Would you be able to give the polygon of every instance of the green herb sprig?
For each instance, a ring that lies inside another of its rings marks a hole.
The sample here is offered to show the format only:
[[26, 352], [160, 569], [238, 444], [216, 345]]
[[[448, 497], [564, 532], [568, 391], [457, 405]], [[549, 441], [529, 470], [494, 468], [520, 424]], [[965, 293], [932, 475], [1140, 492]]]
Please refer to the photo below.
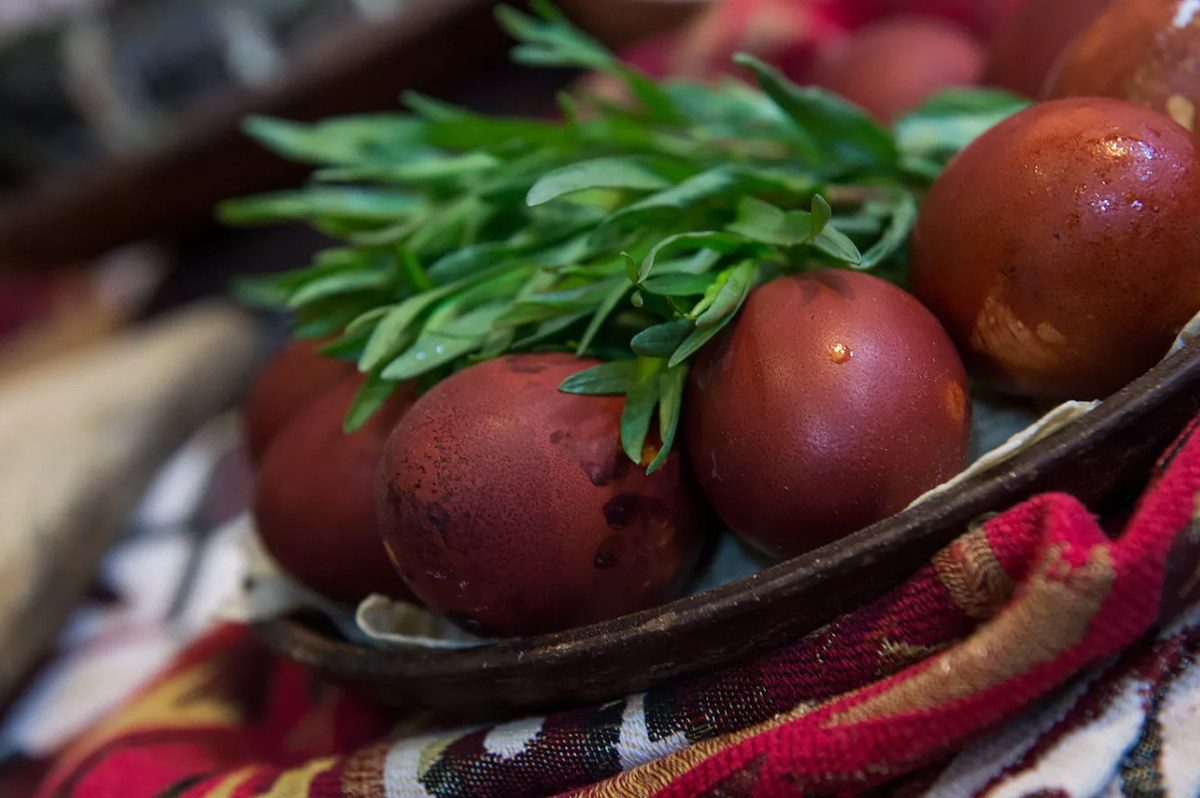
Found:
[[[621, 79], [637, 103], [628, 109], [576, 94], [560, 95], [561, 121], [483, 116], [415, 93], [404, 96], [410, 113], [375, 114], [303, 124], [263, 118], [247, 119], [246, 132], [281, 155], [316, 166], [311, 184], [299, 190], [225, 202], [219, 216], [232, 225], [304, 220], [343, 242], [300, 271], [240, 281], [235, 290], [247, 302], [292, 313], [297, 338], [333, 338], [323, 352], [355, 363], [367, 377], [346, 418], [346, 430], [357, 429], [406, 380], [435, 381], [474, 362], [517, 351], [565, 350], [607, 361], [568, 379], [560, 389], [578, 394], [623, 394], [622, 445], [630, 458], [654, 471], [664, 462], [675, 438], [690, 358], [734, 319], [753, 288], [781, 274], [837, 264], [903, 280], [903, 248], [916, 217], [918, 198], [950, 157], [991, 125], [1023, 107], [1025, 102], [1003, 92], [966, 90], [944, 93], [887, 131], [855, 105], [822, 90], [796, 86], [768, 65], [743, 54], [735, 60], [756, 77], [761, 92], [733, 80], [715, 86], [652, 80], [616, 58], [545, 2], [535, 2], [536, 18], [502, 6], [496, 17], [519, 42], [512, 57], [522, 64], [595, 70]], [[654, 418], [658, 419], [657, 443], [647, 446]]]

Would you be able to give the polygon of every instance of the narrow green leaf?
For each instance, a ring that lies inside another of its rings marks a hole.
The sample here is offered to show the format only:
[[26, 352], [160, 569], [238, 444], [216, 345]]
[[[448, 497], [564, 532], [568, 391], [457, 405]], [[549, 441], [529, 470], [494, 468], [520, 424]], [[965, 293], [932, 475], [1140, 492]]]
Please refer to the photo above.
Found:
[[890, 222], [879, 241], [863, 253], [860, 266], [864, 269], [875, 268], [893, 255], [906, 242], [918, 215], [917, 202], [911, 193], [904, 192], [900, 197], [893, 211]]
[[461, 280], [515, 258], [525, 252], [523, 248], [497, 243], [482, 243], [458, 249], [441, 258], [428, 267], [426, 273], [435, 284], [444, 285]]
[[622, 252], [621, 257], [624, 265], [625, 273], [630, 282], [635, 286], [640, 283], [640, 278], [639, 269], [634, 259], [626, 252]]
[[495, 169], [503, 163], [494, 156], [481, 151], [455, 156], [435, 156], [410, 163], [392, 164], [366, 164], [324, 169], [317, 172], [315, 178], [328, 182], [374, 182], [400, 184], [425, 183], [451, 181]]
[[584, 395], [623, 395], [633, 386], [637, 373], [637, 362], [633, 360], [621, 360], [602, 364], [580, 372], [569, 377], [560, 384], [559, 390], [565, 393]]
[[688, 318], [695, 319], [706, 311], [712, 304], [730, 277], [736, 267], [730, 267], [716, 274], [714, 279], [706, 288], [700, 301], [693, 307], [692, 311], [688, 314]]
[[658, 404], [661, 387], [659, 378], [666, 364], [663, 359], [639, 357], [636, 362], [636, 373], [633, 383], [628, 390], [620, 424], [622, 445], [626, 454], [634, 463], [641, 464], [650, 423]]
[[441, 300], [461, 289], [478, 282], [486, 280], [509, 271], [511, 267], [501, 264], [431, 291], [413, 296], [400, 303], [391, 306], [379, 321], [366, 346], [362, 357], [359, 362], [359, 370], [365, 373], [375, 370], [391, 357], [402, 342], [410, 327], [422, 313]]
[[510, 328], [498, 329], [494, 328], [491, 333], [487, 336], [476, 353], [469, 357], [468, 361], [480, 362], [496, 358], [500, 356], [515, 346], [515, 331]]
[[786, 212], [776, 206], [747, 195], [739, 203], [737, 220], [728, 226], [729, 231], [748, 239], [772, 245], [790, 247], [808, 242], [813, 236], [813, 222], [810, 214], [802, 211]]
[[744, 137], [749, 132], [759, 139], [776, 141], [787, 137], [792, 128], [791, 122], [778, 106], [762, 93], [737, 80], [727, 79], [716, 85], [691, 81], [673, 80], [663, 85], [663, 89], [670, 97], [674, 106], [683, 117], [698, 125], [715, 137], [726, 139]]
[[802, 134], [819, 145], [821, 151], [834, 153], [843, 162], [860, 165], [893, 166], [899, 161], [896, 146], [891, 136], [862, 109], [831, 93], [815, 87], [800, 87], [790, 81], [777, 69], [748, 54], [742, 53], [733, 57], [736, 63], [754, 72], [761, 87], [796, 124]]
[[572, 25], [561, 15], [551, 16], [543, 12], [541, 21], [506, 6], [496, 8], [496, 16], [502, 28], [522, 43], [512, 51], [512, 58], [516, 63], [535, 66], [564, 67], [606, 72], [623, 80], [654, 121], [670, 123], [680, 120], [670, 97], [659, 85], [634, 68], [621, 63], [601, 44]]
[[539, 324], [538, 328], [530, 335], [511, 344], [512, 348], [517, 349], [527, 348], [559, 334], [594, 314], [589, 310], [584, 310], [547, 319]]
[[558, 269], [566, 266], [578, 264], [593, 254], [595, 249], [590, 242], [589, 236], [585, 234], [569, 239], [563, 243], [537, 253], [531, 257], [542, 267], [548, 269]]
[[632, 93], [647, 111], [651, 119], [657, 122], [671, 124], [683, 121], [673, 100], [661, 85], [636, 68], [624, 63], [615, 62], [608, 71], [624, 80]]
[[449, 292], [444, 289], [414, 296], [390, 308], [386, 314], [382, 316], [368, 341], [358, 365], [359, 370], [364, 373], [375, 370], [391, 357], [393, 352], [404, 338], [409, 328], [416, 320], [421, 313], [431, 307]]
[[1030, 105], [1029, 100], [1001, 90], [975, 88], [947, 90], [934, 95], [917, 109], [896, 121], [893, 130], [899, 147], [906, 156], [932, 157], [937, 156], [947, 157], [959, 151], [996, 124]]
[[703, 248], [726, 253], [736, 252], [746, 247], [746, 242], [739, 237], [716, 231], [699, 231], [672, 235], [659, 242], [643, 260], [635, 275], [629, 278], [638, 285], [649, 278], [659, 257], [673, 250], [693, 248]]
[[[698, 327], [679, 347], [670, 358], [668, 365], [673, 368], [684, 362], [693, 355], [735, 318], [750, 292], [753, 281], [753, 273], [747, 279], [744, 274], [738, 281], [742, 286], [735, 305], [708, 326]], [[732, 272], [730, 278], [725, 285], [734, 280]], [[737, 268], [742, 269], [743, 264]]]
[[516, 142], [526, 147], [531, 147], [566, 143], [572, 140], [574, 135], [570, 130], [553, 122], [530, 119], [514, 119], [481, 115], [409, 90], [402, 95], [403, 102], [426, 120], [425, 132], [426, 140], [434, 146], [454, 151], [465, 152], [488, 149]]
[[811, 201], [811, 230], [813, 236], [818, 236], [822, 233], [832, 217], [832, 208], [823, 196], [819, 194], [814, 194]]
[[419, 211], [424, 206], [421, 199], [410, 194], [381, 189], [323, 187], [271, 193], [245, 198], [224, 201], [218, 207], [219, 218], [225, 223], [247, 225], [329, 217], [363, 222], [380, 223], [391, 222]]
[[831, 218], [830, 222], [840, 231], [848, 235], [867, 237], [877, 237], [883, 234], [884, 230], [883, 220], [873, 215], [865, 213], [857, 213], [852, 215], [842, 215]]
[[597, 307], [610, 292], [614, 286], [627, 288], [623, 280], [611, 280], [600, 282], [590, 282], [575, 287], [565, 288], [550, 292], [531, 295], [522, 300], [523, 304], [537, 305], [577, 309]]
[[863, 257], [852, 240], [831, 225], [827, 225], [819, 236], [813, 239], [812, 246], [837, 260], [855, 267], [861, 266], [863, 262]]
[[415, 91], [410, 90], [402, 93], [401, 99], [404, 104], [420, 116], [432, 122], [451, 122], [469, 119], [475, 115], [468, 110]]
[[437, 320], [448, 320], [457, 318], [467, 311], [491, 302], [502, 301], [511, 304], [514, 293], [522, 289], [528, 282], [535, 269], [529, 265], [521, 268], [498, 268], [496, 273], [484, 279], [464, 281], [465, 287], [456, 292], [436, 309], [429, 323], [433, 324]]
[[343, 431], [347, 434], [353, 433], [363, 427], [366, 423], [388, 400], [397, 390], [400, 385], [396, 382], [383, 379], [377, 374], [369, 374], [354, 396], [343, 422]]
[[685, 209], [718, 195], [731, 191], [737, 187], [738, 181], [735, 171], [729, 167], [722, 166], [702, 173], [663, 191], [656, 193], [616, 211], [608, 217], [608, 222], [614, 221], [649, 211], [668, 209]]
[[599, 158], [575, 163], [544, 175], [530, 190], [527, 197], [527, 204], [532, 207], [544, 204], [562, 196], [576, 192], [600, 188], [645, 191], [656, 191], [667, 188], [671, 185], [669, 181], [652, 172], [636, 160], [625, 158]]
[[730, 314], [711, 327], [698, 328], [688, 337], [672, 355], [668, 364], [673, 368], [683, 363], [698, 351], [716, 335], [734, 318], [734, 314]]
[[315, 124], [307, 124], [259, 116], [247, 117], [241, 125], [247, 135], [278, 154], [299, 162], [315, 164], [340, 164], [359, 163], [372, 158], [394, 161], [397, 156], [424, 152], [424, 121], [402, 114], [366, 114], [332, 119]]
[[642, 289], [649, 293], [661, 296], [680, 297], [703, 295], [716, 278], [715, 274], [700, 274], [676, 273], [656, 276], [650, 278], [642, 285]]
[[581, 113], [578, 101], [567, 90], [563, 90], [556, 93], [556, 104], [557, 104], [566, 124], [573, 127], [579, 125], [581, 120]]
[[390, 306], [384, 306], [376, 307], [363, 313], [356, 317], [345, 327], [345, 335], [355, 335], [369, 328], [373, 329], [374, 325], [384, 316], [389, 312]]
[[435, 330], [425, 330], [408, 349], [392, 361], [382, 370], [381, 375], [384, 379], [400, 381], [414, 378], [445, 365], [462, 356], [479, 348], [488, 339], [494, 321], [509, 305], [505, 302], [495, 302], [475, 309]]
[[342, 322], [335, 318], [317, 318], [308, 320], [296, 320], [291, 330], [292, 337], [303, 340], [324, 338], [336, 334], [342, 330]]
[[701, 328], [710, 327], [721, 322], [741, 306], [749, 292], [757, 272], [757, 266], [752, 262], [746, 261], [734, 268], [726, 281], [719, 290], [710, 306], [696, 318], [696, 326]]
[[288, 299], [288, 307], [295, 309], [329, 297], [356, 292], [385, 289], [391, 284], [391, 278], [387, 273], [376, 271], [345, 271], [306, 283]]
[[563, 24], [569, 24], [567, 17], [554, 4], [548, 0], [531, 0], [530, 5], [533, 10], [541, 17], [549, 22]]
[[695, 324], [689, 319], [677, 319], [647, 328], [636, 335], [631, 342], [631, 348], [636, 354], [648, 357], [661, 358], [670, 357], [695, 328]]
[[518, 63], [539, 66], [570, 67], [595, 70], [607, 68], [615, 58], [599, 43], [568, 23], [564, 18], [543, 16], [541, 20], [524, 14], [508, 6], [497, 6], [495, 13], [498, 22], [505, 31], [523, 43], [512, 51], [512, 59]]
[[[418, 257], [430, 257], [464, 246], [475, 244], [473, 231], [477, 231], [495, 211], [494, 207], [468, 194], [425, 219], [418, 229], [414, 230], [405, 244]], [[358, 238], [365, 243], [393, 243], [388, 237], [375, 238], [367, 234]]]
[[320, 347], [317, 351], [321, 356], [350, 363], [355, 363], [361, 355], [361, 352], [367, 338], [366, 334], [356, 334], [344, 333], [342, 336], [331, 342]]
[[659, 426], [661, 448], [647, 469], [647, 474], [653, 474], [662, 467], [671, 452], [677, 432], [680, 418], [685, 385], [689, 369], [688, 364], [681, 364], [669, 369], [660, 375]]
[[423, 267], [417, 257], [406, 247], [400, 245], [397, 249], [397, 260], [401, 271], [404, 275], [410, 286], [418, 292], [426, 291], [435, 289], [435, 284]]
[[230, 291], [238, 301], [253, 307], [271, 310], [281, 310], [286, 308], [292, 291], [276, 277], [252, 276], [242, 276], [234, 279], [230, 285]]
[[612, 287], [600, 306], [595, 312], [576, 349], [576, 354], [581, 357], [585, 354], [605, 322], [625, 296], [631, 291], [631, 286], [622, 281]]

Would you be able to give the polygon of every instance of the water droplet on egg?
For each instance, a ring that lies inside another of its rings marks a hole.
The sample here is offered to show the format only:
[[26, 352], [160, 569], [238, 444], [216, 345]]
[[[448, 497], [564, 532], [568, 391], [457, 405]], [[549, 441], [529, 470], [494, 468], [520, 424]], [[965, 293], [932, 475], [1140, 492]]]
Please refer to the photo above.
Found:
[[845, 363], [854, 357], [854, 352], [842, 343], [838, 343], [830, 347], [829, 354], [830, 360], [834, 363], [840, 365]]

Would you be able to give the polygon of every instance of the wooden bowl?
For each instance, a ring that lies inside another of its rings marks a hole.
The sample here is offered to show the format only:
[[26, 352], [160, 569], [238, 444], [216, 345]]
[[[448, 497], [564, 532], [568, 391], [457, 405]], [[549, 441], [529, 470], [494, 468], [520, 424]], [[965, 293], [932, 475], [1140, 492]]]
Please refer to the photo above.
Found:
[[279, 620], [257, 626], [258, 634], [270, 649], [335, 681], [358, 688], [377, 701], [394, 706], [418, 705], [473, 716], [488, 716], [613, 699], [669, 680], [708, 672], [789, 642], [894, 587], [929, 561], [930, 557], [986, 513], [1003, 511], [1036, 493], [1066, 491], [1098, 511], [1118, 496], [1126, 499], [1141, 487], [1160, 454], [1200, 408], [1200, 343], [1197, 339], [1085, 416], [994, 470], [827, 547], [777, 565], [745, 579], [644, 612], [556, 634], [465, 649], [405, 649], [382, 651], [352, 644], [302, 619]]

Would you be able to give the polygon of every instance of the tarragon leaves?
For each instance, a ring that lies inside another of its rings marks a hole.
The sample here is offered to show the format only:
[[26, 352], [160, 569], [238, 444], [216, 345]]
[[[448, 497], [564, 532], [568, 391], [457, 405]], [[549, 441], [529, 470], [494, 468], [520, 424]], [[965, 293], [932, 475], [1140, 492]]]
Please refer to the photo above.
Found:
[[637, 374], [637, 363], [632, 360], [621, 360], [602, 364], [580, 372], [567, 378], [560, 386], [560, 390], [567, 393], [583, 395], [624, 395], [632, 386]]
[[502, 6], [497, 9], [497, 18], [502, 27], [512, 36], [522, 42], [511, 54], [515, 62], [533, 66], [578, 68], [608, 73], [622, 79], [642, 104], [651, 119], [661, 122], [677, 122], [679, 118], [670, 97], [662, 88], [639, 71], [621, 62], [599, 43], [571, 25], [555, 7], [545, 0], [534, 0], [531, 4], [540, 19], [526, 15], [510, 7]]
[[329, 120], [315, 124], [306, 124], [258, 116], [247, 117], [242, 126], [245, 133], [276, 153], [300, 162], [323, 165], [378, 163], [391, 164], [425, 154], [425, 127], [418, 121], [400, 113], [365, 115]]
[[503, 27], [520, 41], [512, 56], [520, 63], [601, 71], [622, 80], [637, 102], [621, 108], [584, 96], [564, 97], [565, 120], [492, 117], [417, 94], [405, 94], [406, 113], [371, 114], [306, 124], [254, 117], [245, 122], [246, 133], [283, 156], [317, 167], [308, 187], [223, 203], [219, 215], [231, 224], [266, 224], [303, 219], [342, 243], [321, 253], [310, 267], [272, 277], [240, 280], [234, 290], [246, 301], [292, 314], [294, 336], [320, 338], [325, 355], [355, 362], [366, 378], [346, 417], [346, 429], [359, 428], [405, 380], [427, 383], [480, 360], [515, 351], [565, 351], [609, 361], [568, 378], [561, 389], [570, 393], [624, 395], [621, 442], [629, 457], [653, 470], [663, 465], [674, 443], [690, 359], [736, 319], [755, 286], [783, 274], [840, 264], [898, 278], [919, 195], [947, 158], [990, 125], [1021, 107], [1021, 101], [992, 91], [956, 90], [931, 101], [887, 131], [861, 109], [822, 90], [795, 86], [773, 68], [747, 55], [737, 61], [755, 73], [762, 91], [735, 82], [659, 84], [626, 65], [544, 1], [532, 1], [533, 16], [503, 7], [496, 13]]
[[943, 162], [987, 130], [1030, 104], [1028, 100], [1004, 91], [989, 89], [952, 89], [937, 94], [917, 109], [896, 121], [895, 136], [898, 148], [909, 158], [925, 158]]
[[540, 205], [567, 194], [594, 189], [623, 189], [641, 191], [655, 191], [670, 187], [671, 183], [632, 159], [616, 158], [600, 158], [576, 163], [546, 174], [530, 189], [526, 202], [531, 207]]
[[420, 198], [408, 193], [394, 190], [340, 187], [330, 187], [272, 193], [243, 199], [227, 200], [217, 209], [221, 220], [229, 224], [251, 225], [323, 218], [376, 225], [390, 223], [419, 211], [424, 206]]
[[766, 244], [787, 247], [808, 243], [813, 237], [813, 220], [810, 213], [803, 211], [786, 212], [771, 204], [753, 197], [744, 197], [739, 204], [737, 218], [727, 229], [732, 232]]
[[804, 138], [806, 154], [810, 156], [830, 153], [846, 166], [891, 167], [898, 162], [898, 150], [892, 137], [862, 109], [835, 95], [815, 87], [799, 87], [787, 80], [778, 70], [747, 54], [737, 54], [734, 61], [754, 72], [762, 90], [795, 122], [798, 133]]

